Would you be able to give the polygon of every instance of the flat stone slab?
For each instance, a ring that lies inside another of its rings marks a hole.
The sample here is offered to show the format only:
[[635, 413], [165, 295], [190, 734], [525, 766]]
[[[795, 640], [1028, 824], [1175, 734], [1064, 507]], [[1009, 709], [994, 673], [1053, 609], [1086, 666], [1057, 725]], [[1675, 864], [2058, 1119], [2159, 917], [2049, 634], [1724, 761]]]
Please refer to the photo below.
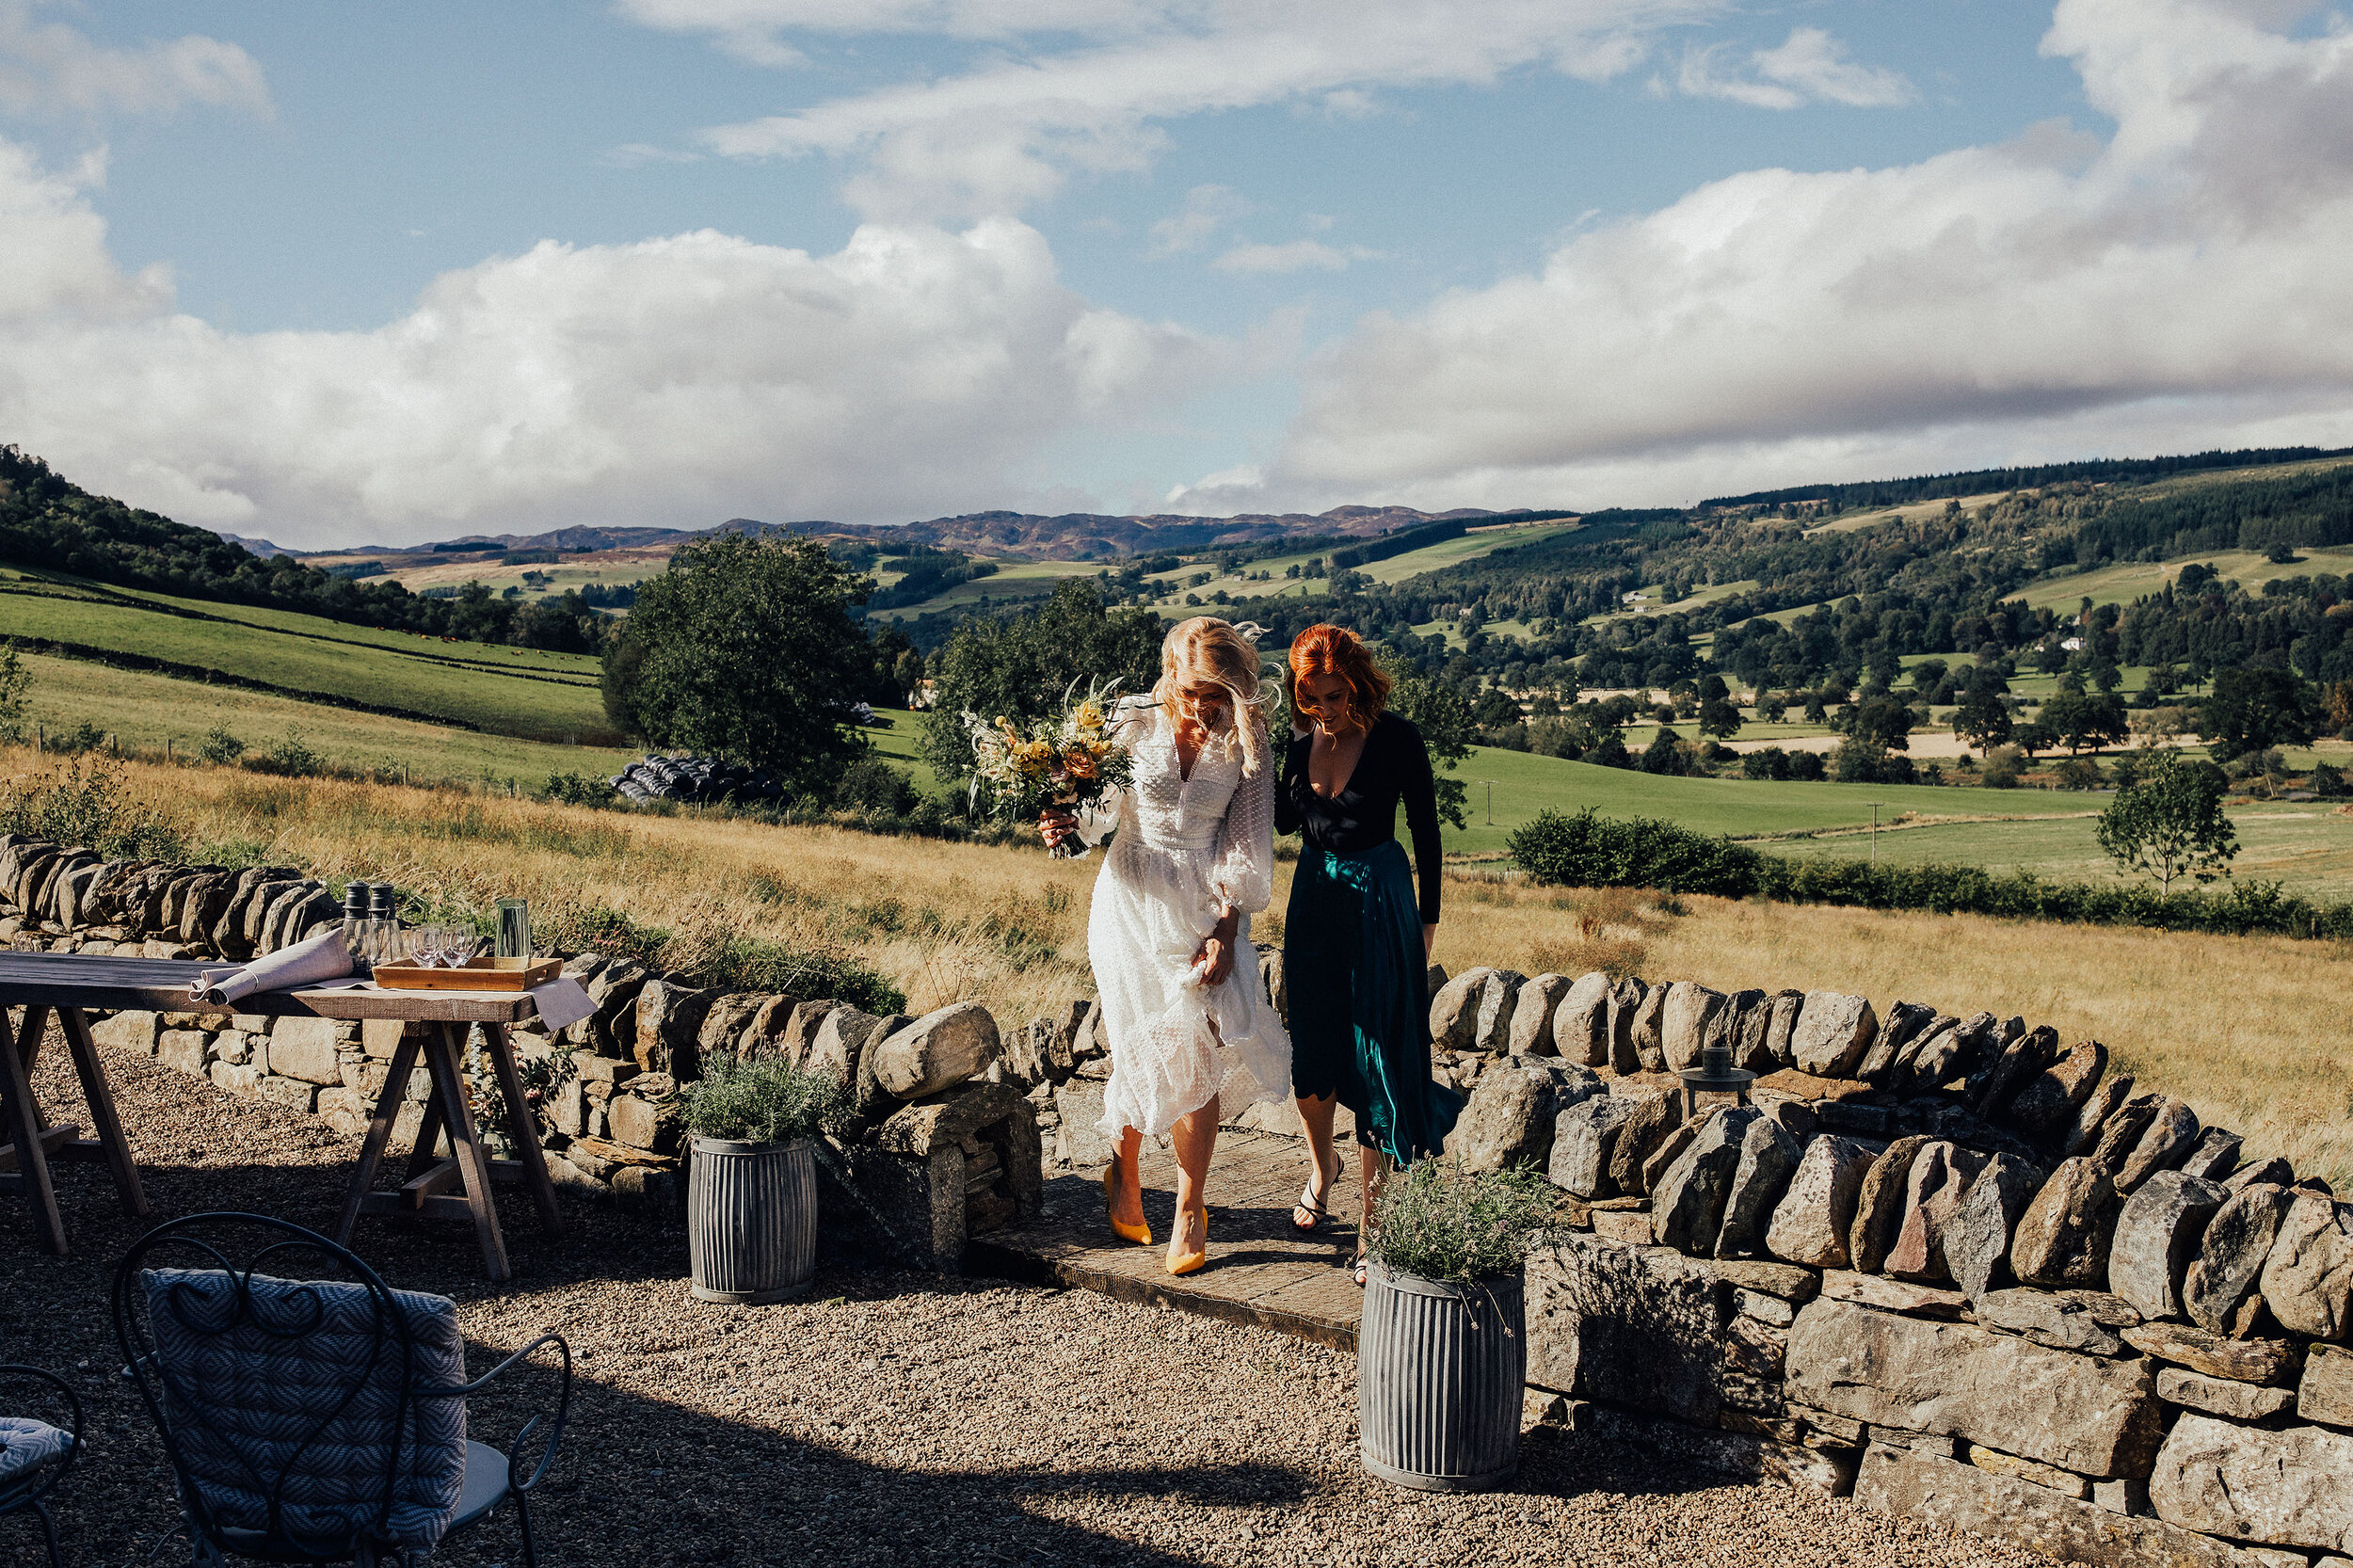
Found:
[[2163, 1413], [2154, 1396], [2153, 1364], [2079, 1355], [1967, 1325], [1903, 1317], [1831, 1298], [1827, 1295], [1803, 1308], [1789, 1334], [1785, 1375], [1788, 1399], [1872, 1425], [1958, 1437], [2096, 1479], [2142, 1475], [2161, 1436]]
[[2158, 1453], [2150, 1484], [2150, 1498], [2161, 1518], [2193, 1529], [2269, 1544], [2340, 1552], [2353, 1550], [2353, 1435], [2310, 1426], [2267, 1431], [2192, 1413], [2182, 1417]]
[[1864, 1455], [1852, 1498], [1862, 1507], [2009, 1542], [2057, 1560], [2106, 1568], [2249, 1568], [2249, 1558], [2233, 1547], [2153, 1518], [2128, 1516], [2024, 1480], [1913, 1449], [1905, 1451], [1875, 1445]]
[[1290, 1211], [1311, 1171], [1304, 1139], [1229, 1127], [1222, 1128], [1206, 1186], [1209, 1212], [1209, 1265], [1191, 1276], [1172, 1277], [1165, 1271], [1165, 1245], [1174, 1218], [1174, 1155], [1144, 1143], [1142, 1159], [1144, 1208], [1156, 1243], [1146, 1248], [1112, 1237], [1105, 1220], [1099, 1168], [1048, 1176], [1040, 1216], [1026, 1224], [973, 1237], [966, 1250], [966, 1272], [1090, 1290], [1120, 1299], [1283, 1332], [1345, 1351], [1353, 1351], [1362, 1299], [1347, 1266], [1354, 1252], [1360, 1188], [1353, 1150], [1341, 1142], [1345, 1171], [1327, 1200], [1332, 1218], [1318, 1235], [1302, 1239], [1290, 1225]]

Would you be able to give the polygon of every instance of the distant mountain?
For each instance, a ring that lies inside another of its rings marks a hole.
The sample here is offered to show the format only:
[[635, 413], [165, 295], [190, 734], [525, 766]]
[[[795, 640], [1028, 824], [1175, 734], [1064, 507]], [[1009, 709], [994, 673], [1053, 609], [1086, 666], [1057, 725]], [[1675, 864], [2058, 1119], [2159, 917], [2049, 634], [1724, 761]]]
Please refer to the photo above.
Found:
[[255, 556], [264, 558], [300, 553], [286, 549], [265, 539], [239, 536], [223, 532], [218, 536], [231, 543], [241, 546]]

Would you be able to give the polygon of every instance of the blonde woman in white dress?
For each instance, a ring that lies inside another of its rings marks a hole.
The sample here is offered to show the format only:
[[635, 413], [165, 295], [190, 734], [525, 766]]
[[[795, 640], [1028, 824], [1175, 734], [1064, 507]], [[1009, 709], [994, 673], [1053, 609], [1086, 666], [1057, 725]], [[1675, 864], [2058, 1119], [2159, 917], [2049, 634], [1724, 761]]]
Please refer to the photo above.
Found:
[[1113, 727], [1133, 756], [1132, 783], [1080, 818], [1057, 809], [1041, 818], [1041, 833], [1053, 845], [1077, 837], [1093, 845], [1116, 829], [1094, 889], [1088, 947], [1112, 1067], [1101, 1128], [1116, 1142], [1115, 1157], [1103, 1177], [1112, 1229], [1127, 1240], [1152, 1244], [1142, 1203], [1138, 1159], [1144, 1136], [1171, 1138], [1179, 1170], [1175, 1224], [1166, 1263], [1171, 1274], [1192, 1273], [1206, 1264], [1208, 1216], [1203, 1189], [1221, 1115], [1289, 1096], [1290, 1044], [1283, 1024], [1262, 994], [1248, 919], [1269, 903], [1272, 884], [1273, 794], [1280, 760], [1271, 749], [1260, 697], [1258, 651], [1232, 625], [1200, 616], [1174, 627], [1162, 645], [1162, 674], [1150, 697], [1122, 701]]

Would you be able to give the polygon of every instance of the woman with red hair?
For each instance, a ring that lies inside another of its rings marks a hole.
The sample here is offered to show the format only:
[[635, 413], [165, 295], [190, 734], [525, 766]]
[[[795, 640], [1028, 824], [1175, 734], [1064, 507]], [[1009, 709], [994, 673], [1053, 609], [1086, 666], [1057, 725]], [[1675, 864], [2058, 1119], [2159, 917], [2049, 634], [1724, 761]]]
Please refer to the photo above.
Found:
[[[1294, 717], [1276, 804], [1276, 830], [1305, 835], [1286, 916], [1285, 972], [1292, 1048], [1293, 1090], [1316, 1166], [1291, 1220], [1302, 1233], [1320, 1229], [1342, 1165], [1332, 1144], [1335, 1104], [1345, 1104], [1354, 1115], [1365, 1179], [1354, 1277], [1363, 1285], [1365, 1242], [1378, 1183], [1391, 1167], [1437, 1151], [1463, 1106], [1462, 1097], [1431, 1079], [1426, 965], [1439, 915], [1442, 857], [1433, 773], [1422, 737], [1411, 723], [1385, 709], [1392, 683], [1353, 632], [1321, 623], [1302, 632], [1290, 647], [1285, 678]], [[1401, 803], [1414, 841], [1412, 867], [1394, 832]]]

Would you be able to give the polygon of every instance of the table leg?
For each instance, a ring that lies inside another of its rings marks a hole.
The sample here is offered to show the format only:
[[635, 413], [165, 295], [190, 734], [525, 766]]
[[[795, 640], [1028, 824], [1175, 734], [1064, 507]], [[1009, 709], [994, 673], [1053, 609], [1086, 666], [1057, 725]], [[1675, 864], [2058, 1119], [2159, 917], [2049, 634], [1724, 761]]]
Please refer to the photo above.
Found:
[[489, 1278], [495, 1283], [512, 1278], [494, 1203], [488, 1157], [480, 1141], [468, 1103], [460, 1066], [462, 1037], [456, 1026], [440, 1025], [425, 1046], [425, 1056], [434, 1077], [436, 1099], [441, 1103], [442, 1115], [463, 1183]]
[[405, 1096], [418, 1051], [418, 1042], [404, 1032], [390, 1064], [389, 1075], [379, 1096], [365, 1135], [335, 1237], [338, 1243], [348, 1247], [363, 1199], [373, 1188], [375, 1177]]
[[413, 1180], [440, 1162], [438, 1150], [443, 1132], [443, 1112], [437, 1080], [436, 1092], [430, 1095], [420, 1122], [418, 1132], [404, 1176], [404, 1180]]
[[81, 1080], [95, 1132], [104, 1150], [126, 1214], [145, 1218], [152, 1212], [145, 1198], [135, 1161], [112, 1100], [110, 1088], [84, 1011], [78, 1007], [63, 1007], [58, 1010], [59, 1022]]
[[523, 1172], [524, 1183], [534, 1200], [544, 1233], [560, 1239], [566, 1231], [536, 1131], [536, 1118], [526, 1098], [513, 1054], [511, 1037], [504, 1026], [493, 1023], [482, 1026], [507, 1112], [508, 1133]]
[[0, 1029], [0, 1102], [5, 1102], [8, 1131], [16, 1150], [20, 1181], [31, 1207], [35, 1234], [53, 1253], [64, 1256], [69, 1249], [40, 1133], [43, 1122], [29, 1083], [29, 1064], [44, 1029], [49, 1009], [44, 1005], [26, 1004], [16, 1040], [9, 1042]]

